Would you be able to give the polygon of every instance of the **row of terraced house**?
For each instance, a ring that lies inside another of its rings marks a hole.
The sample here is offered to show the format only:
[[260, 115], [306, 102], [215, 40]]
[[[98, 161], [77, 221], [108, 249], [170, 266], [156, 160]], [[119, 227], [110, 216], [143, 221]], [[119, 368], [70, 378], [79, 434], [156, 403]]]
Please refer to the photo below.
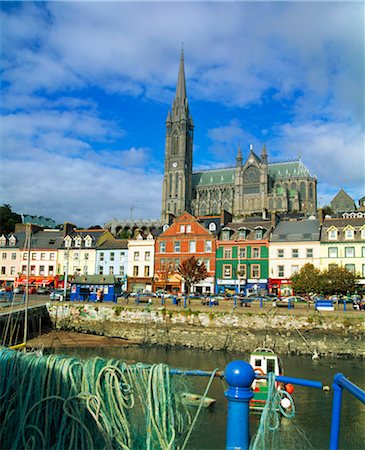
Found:
[[172, 292], [184, 292], [184, 283], [177, 271], [179, 263], [192, 256], [205, 264], [208, 274], [207, 278], [194, 286], [194, 291], [201, 293], [240, 292], [245, 294], [270, 292], [279, 295], [291, 295], [291, 276], [297, 272], [308, 262], [321, 269], [326, 269], [332, 265], [342, 266], [358, 275], [360, 287], [365, 286], [365, 212], [352, 217], [331, 218], [320, 213], [318, 218], [312, 216], [306, 219], [295, 220], [273, 214], [270, 218], [250, 217], [234, 223], [231, 216], [223, 211], [221, 215], [196, 218], [186, 211], [161, 229], [137, 230], [133, 239], [118, 239], [107, 229], [79, 229], [69, 223], [64, 224], [63, 230], [45, 229], [36, 225], [31, 225], [31, 233], [28, 247], [26, 224], [17, 224], [13, 234], [0, 236], [0, 284], [10, 286], [24, 285], [29, 270], [29, 283], [36, 285], [62, 286], [66, 277], [70, 280], [75, 275], [113, 275], [122, 285], [122, 290], [135, 291], [154, 291], [162, 289]]

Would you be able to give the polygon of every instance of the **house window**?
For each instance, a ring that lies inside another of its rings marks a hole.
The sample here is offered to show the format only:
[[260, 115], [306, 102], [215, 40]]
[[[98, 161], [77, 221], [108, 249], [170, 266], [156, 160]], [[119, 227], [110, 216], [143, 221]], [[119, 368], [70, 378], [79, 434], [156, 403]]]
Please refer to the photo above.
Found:
[[225, 230], [223, 231], [222, 232], [222, 240], [229, 240], [230, 236], [230, 232], [229, 230]]
[[209, 231], [216, 231], [216, 227], [217, 228], [215, 223], [214, 222], [210, 222], [208, 227]]
[[30, 268], [30, 274], [32, 275], [36, 275], [36, 267], [35, 265], [31, 265]]
[[175, 266], [174, 264], [175, 270], [177, 270], [180, 264], [180, 259], [175, 259], [174, 262]]
[[55, 261], [55, 255], [57, 254], [53, 253], [50, 253], [50, 259], [51, 261]]
[[263, 231], [262, 229], [259, 229], [255, 230], [255, 239], [257, 240], [261, 240], [263, 237]]
[[79, 237], [75, 239], [75, 247], [81, 247], [81, 237]]
[[361, 231], [361, 239], [365, 239], [365, 229], [364, 229], [362, 230]]
[[134, 261], [139, 261], [139, 252], [134, 252]]
[[298, 258], [299, 256], [299, 250], [297, 249], [292, 249], [292, 258]]
[[99, 275], [103, 275], [103, 266], [100, 265], [99, 268], [99, 272], [98, 270]]
[[362, 257], [365, 258], [365, 248], [363, 245], [362, 250]]
[[2, 253], [2, 258], [4, 261], [7, 257], [7, 253], [3, 252], [5, 253]]
[[175, 241], [174, 244], [174, 252], [176, 253], [180, 252], [180, 241]]
[[124, 270], [124, 266], [120, 266], [119, 269], [119, 275], [124, 276], [125, 271]]
[[85, 241], [85, 247], [91, 247], [92, 241], [92, 239], [91, 238], [87, 238]]
[[110, 254], [110, 261], [114, 261], [115, 259], [115, 254], [116, 253], [112, 252]]
[[[14, 260], [16, 260], [16, 253], [12, 253], [11, 255], [11, 259]], [[365, 250], [365, 247], [364, 248]]]
[[208, 259], [204, 259], [204, 263], [206, 268], [209, 273], [210, 270], [210, 260]]
[[31, 255], [31, 259], [34, 260], [38, 259], [37, 258], [37, 255], [34, 251]]
[[237, 273], [239, 278], [246, 278], [247, 274], [247, 268], [245, 264], [239, 264]]
[[291, 267], [291, 275], [293, 275], [299, 272], [299, 267], [298, 265], [294, 265], [292, 266]]
[[284, 258], [284, 249], [278, 249], [277, 252], [277, 257], [280, 258]]
[[184, 233], [185, 231], [185, 225], [180, 225], [180, 233]]
[[337, 230], [329, 230], [328, 233], [328, 239], [331, 240], [337, 240]]
[[261, 265], [255, 264], [251, 266], [251, 278], [260, 278], [260, 266]]
[[365, 275], [365, 264], [362, 264], [362, 276], [364, 279]]
[[100, 254], [100, 261], [104, 261], [104, 254], [102, 251]]
[[139, 267], [137, 266], [133, 266], [133, 275], [134, 277], [138, 277]]
[[338, 248], [336, 247], [329, 247], [328, 250], [328, 257], [331, 258], [337, 258], [338, 256]]
[[345, 232], [345, 239], [348, 240], [353, 240], [354, 238], [354, 230], [350, 229], [346, 229]]
[[247, 254], [246, 251], [246, 247], [242, 247], [240, 248], [239, 249], [239, 259], [246, 259], [247, 255], [246, 257]]
[[243, 240], [246, 239], [247, 231], [248, 230], [242, 229], [240, 230], [238, 230], [238, 238], [239, 240]]
[[284, 277], [284, 267], [283, 265], [279, 265], [278, 268], [278, 277]]
[[85, 253], [84, 256], [84, 260], [88, 260], [89, 258], [89, 253]]
[[336, 264], [329, 264], [328, 267], [329, 270], [334, 270], [338, 268], [338, 265]]
[[260, 256], [260, 248], [255, 248], [254, 246], [253, 251], [253, 258], [259, 258]]
[[186, 227], [186, 231], [187, 233], [191, 233], [191, 225], [187, 225]]
[[189, 252], [191, 253], [195, 253], [196, 251], [196, 241], [190, 241], [189, 244]]
[[27, 266], [26, 265], [22, 265], [22, 269], [21, 270], [22, 274], [26, 274], [27, 268]]
[[6, 274], [6, 268], [7, 267], [3, 266], [1, 268], [1, 274], [4, 275]]
[[311, 248], [307, 248], [306, 251], [306, 257], [309, 258], [313, 258], [313, 249]]
[[150, 275], [150, 268], [149, 266], [145, 266], [144, 269], [144, 275], [145, 277], [149, 277]]
[[231, 278], [232, 270], [232, 266], [230, 265], [223, 265], [223, 278], [225, 279], [229, 279]]
[[123, 251], [121, 253], [120, 251], [120, 256], [122, 259], [125, 255], [125, 252]]
[[347, 258], [351, 258], [355, 257], [355, 248], [353, 247], [345, 247], [345, 257]]
[[40, 258], [42, 261], [46, 260], [46, 254], [45, 253], [41, 253]]
[[160, 242], [160, 253], [165, 253], [166, 251], [166, 243], [164, 242]]
[[145, 254], [145, 261], [150, 261], [150, 255], [151, 257], [150, 251], [146, 251]]
[[73, 259], [76, 260], [80, 259], [77, 257], [79, 257], [78, 253], [76, 253], [73, 255]]
[[54, 266], [49, 266], [48, 269], [48, 274], [49, 276], [53, 276], [54, 274]]
[[205, 242], [205, 252], [208, 253], [212, 252], [212, 241], [210, 240], [206, 241]]
[[355, 274], [355, 264], [346, 264], [345, 267], [345, 269], [354, 274]]
[[45, 267], [44, 265], [40, 265], [39, 268], [39, 275], [44, 275], [45, 273]]
[[10, 275], [15, 275], [15, 266], [11, 266], [10, 271]]
[[23, 255], [22, 259], [25, 260], [29, 259], [28, 258], [28, 256], [26, 252], [24, 252]]
[[109, 275], [114, 275], [114, 266], [110, 266], [109, 269]]
[[224, 248], [224, 259], [231, 259], [232, 255], [232, 251], [231, 248]]

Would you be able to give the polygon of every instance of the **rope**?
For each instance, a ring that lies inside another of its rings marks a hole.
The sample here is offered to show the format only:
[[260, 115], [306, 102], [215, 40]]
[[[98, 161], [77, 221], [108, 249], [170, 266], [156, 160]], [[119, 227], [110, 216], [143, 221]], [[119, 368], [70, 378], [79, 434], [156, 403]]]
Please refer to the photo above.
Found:
[[[21, 353], [0, 347], [0, 447], [8, 449], [52, 449], [56, 450], [86, 448], [92, 450], [104, 449], [109, 450], [147, 449], [175, 450], [181, 447], [182, 440], [186, 443], [196, 422], [196, 416], [192, 425], [189, 409], [181, 400], [181, 393], [187, 390], [180, 378], [171, 376], [167, 365], [161, 364], [150, 365], [138, 364], [131, 365], [115, 360], [105, 360], [99, 357], [83, 360], [55, 355], [40, 356], [33, 353]], [[213, 374], [206, 390], [205, 397], [213, 378]]]

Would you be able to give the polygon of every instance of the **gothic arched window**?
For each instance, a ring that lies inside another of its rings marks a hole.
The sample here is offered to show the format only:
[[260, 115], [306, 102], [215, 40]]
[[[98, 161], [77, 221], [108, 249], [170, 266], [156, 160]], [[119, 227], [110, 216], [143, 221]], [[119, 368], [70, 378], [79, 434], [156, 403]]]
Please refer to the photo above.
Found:
[[311, 199], [312, 201], [313, 197], [313, 186], [311, 182], [309, 185], [309, 199]]
[[170, 174], [169, 177], [169, 194], [171, 197], [172, 191], [172, 174]]
[[300, 197], [303, 202], [306, 198], [306, 189], [305, 184], [306, 183], [302, 182], [300, 184]]
[[246, 170], [244, 174], [244, 193], [250, 194], [255, 193], [259, 193], [259, 189], [260, 173], [258, 168], [254, 166], [249, 166]]
[[178, 173], [176, 173], [175, 176], [175, 195], [178, 195]]
[[172, 137], [172, 145], [171, 154], [173, 155], [177, 155], [178, 153], [179, 138], [178, 138], [177, 134], [174, 134]]

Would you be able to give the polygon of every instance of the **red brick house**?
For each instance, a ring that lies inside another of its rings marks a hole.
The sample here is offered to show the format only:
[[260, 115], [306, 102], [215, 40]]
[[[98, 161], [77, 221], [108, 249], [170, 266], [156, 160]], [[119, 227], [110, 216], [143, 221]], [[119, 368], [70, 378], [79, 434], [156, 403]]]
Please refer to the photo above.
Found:
[[170, 227], [156, 238], [155, 249], [155, 289], [165, 289], [172, 292], [184, 292], [184, 283], [177, 271], [178, 265], [192, 256], [205, 264], [208, 272], [208, 277], [195, 285], [193, 289], [195, 292], [204, 293], [213, 293], [215, 281], [215, 264], [216, 238], [214, 234], [199, 223], [197, 219], [188, 212], [184, 212], [174, 220]]

